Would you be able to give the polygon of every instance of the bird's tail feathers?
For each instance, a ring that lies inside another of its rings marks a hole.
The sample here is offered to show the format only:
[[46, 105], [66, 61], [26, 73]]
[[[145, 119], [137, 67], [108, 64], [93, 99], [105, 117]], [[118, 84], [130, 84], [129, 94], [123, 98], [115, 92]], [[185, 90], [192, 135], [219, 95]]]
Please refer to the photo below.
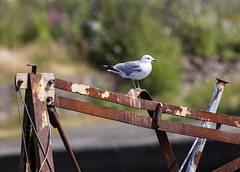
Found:
[[115, 66], [109, 65], [103, 65], [103, 67], [107, 69], [108, 71], [111, 70], [109, 71], [113, 71], [120, 72], [113, 67]]
[[107, 71], [119, 74], [121, 73], [113, 67], [115, 66], [107, 65], [102, 65], [103, 67], [107, 69]]
[[102, 65], [103, 67], [109, 70], [110, 68], [110, 70], [114, 70], [113, 66], [109, 65]]

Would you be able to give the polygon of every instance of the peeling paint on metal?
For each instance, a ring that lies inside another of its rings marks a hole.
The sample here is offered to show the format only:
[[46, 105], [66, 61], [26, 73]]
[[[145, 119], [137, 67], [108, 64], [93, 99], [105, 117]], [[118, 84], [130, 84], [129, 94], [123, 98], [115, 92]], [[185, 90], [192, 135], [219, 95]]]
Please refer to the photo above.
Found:
[[172, 113], [172, 110], [170, 109], [166, 109], [166, 113]]
[[48, 112], [44, 111], [42, 113], [42, 125], [41, 130], [42, 130], [47, 126], [49, 125], [48, 116], [47, 118], [47, 113]]
[[33, 93], [36, 93], [38, 95], [38, 99], [42, 102], [44, 102], [45, 98], [45, 94], [46, 94], [45, 90], [43, 86], [44, 82], [43, 78], [41, 78], [41, 79], [38, 84], [38, 85], [33, 88]]
[[110, 95], [111, 94], [107, 91], [105, 91], [105, 92], [101, 94], [101, 96], [104, 100], [104, 98], [108, 98]]
[[117, 102], [120, 103], [121, 101], [119, 95], [117, 98]]
[[240, 127], [240, 123], [239, 125], [238, 121], [235, 121], [235, 123], [236, 127]]
[[133, 106], [135, 107], [136, 106], [135, 99], [134, 91], [135, 90], [131, 89], [132, 95], [133, 100], [132, 98], [133, 102]]
[[72, 84], [71, 88], [72, 92], [74, 92], [85, 95], [88, 95], [88, 93], [86, 89], [90, 88], [88, 87], [90, 86], [86, 86], [81, 84]]
[[28, 73], [17, 73], [15, 76], [15, 85], [17, 86], [18, 85], [18, 81], [21, 80], [24, 82], [20, 85], [19, 89], [26, 89], [28, 85], [27, 84], [28, 77]]
[[183, 116], [184, 117], [191, 114], [188, 108], [186, 107], [180, 107], [181, 109], [181, 111], [179, 110], [176, 111], [176, 115]]
[[44, 87], [43, 84], [44, 86], [44, 81], [43, 77], [42, 77], [39, 83], [40, 84], [39, 87], [38, 93], [38, 97], [41, 102], [43, 102], [45, 99], [46, 92]]

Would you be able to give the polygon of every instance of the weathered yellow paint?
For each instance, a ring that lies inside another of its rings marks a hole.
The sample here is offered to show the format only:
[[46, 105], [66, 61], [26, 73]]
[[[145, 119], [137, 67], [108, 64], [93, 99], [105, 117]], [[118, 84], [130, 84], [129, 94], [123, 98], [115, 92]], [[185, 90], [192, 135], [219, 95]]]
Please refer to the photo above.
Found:
[[47, 116], [47, 112], [45, 111], [43, 111], [42, 114], [42, 125], [41, 130], [42, 130], [47, 126], [49, 126], [49, 121]]
[[235, 121], [235, 123], [236, 127], [240, 127], [240, 123], [239, 125], [238, 121]]
[[182, 111], [178, 111], [180, 110], [176, 111], [176, 115], [186, 117], [186, 116], [192, 114], [188, 111], [190, 110], [186, 107], [179, 107], [183, 110]]
[[170, 109], [166, 109], [166, 113], [172, 113], [172, 110]]
[[86, 89], [90, 88], [88, 87], [90, 86], [86, 86], [81, 84], [72, 84], [71, 88], [72, 92], [74, 92], [85, 95], [88, 95], [88, 93]]
[[110, 95], [111, 94], [107, 91], [106, 91], [102, 94], [101, 95], [101, 96], [104, 100], [104, 98], [108, 98]]

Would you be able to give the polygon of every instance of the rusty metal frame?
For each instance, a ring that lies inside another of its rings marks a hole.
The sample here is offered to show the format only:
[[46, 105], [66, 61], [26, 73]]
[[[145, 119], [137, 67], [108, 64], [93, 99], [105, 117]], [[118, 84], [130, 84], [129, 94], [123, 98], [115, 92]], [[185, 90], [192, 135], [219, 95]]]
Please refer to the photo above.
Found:
[[[192, 147], [193, 149], [193, 151], [188, 153], [191, 153], [191, 157], [190, 157], [186, 171], [196, 171], [197, 168], [203, 151], [206, 143], [207, 139], [203, 138], [196, 138]], [[220, 79], [216, 78], [217, 80], [217, 84], [216, 82], [215, 88], [213, 92], [212, 97], [210, 101], [209, 106], [207, 111], [209, 112], [216, 113], [224, 90], [226, 85], [229, 83]], [[204, 121], [202, 125], [202, 126], [210, 129], [213, 123], [209, 121]], [[221, 125], [222, 124], [217, 123], [216, 125], [216, 129], [220, 129]], [[183, 167], [184, 167], [184, 163], [183, 163], [180, 169]], [[187, 160], [188, 155], [184, 161]], [[178, 171], [180, 172], [180, 170]]]
[[159, 127], [157, 128], [152, 117], [146, 117], [136, 113], [119, 110], [95, 104], [69, 98], [59, 96], [55, 96], [55, 101], [53, 105], [56, 107], [92, 115], [121, 122], [142, 127], [151, 129], [155, 129], [168, 132], [185, 135], [204, 138], [220, 141], [228, 143], [236, 144], [240, 145], [240, 134], [223, 131], [214, 129], [206, 128], [200, 126], [196, 126], [191, 124], [187, 124], [179, 122], [163, 120], [161, 119], [159, 123]]
[[48, 105], [48, 107], [47, 107], [50, 119], [50, 121], [53, 127], [58, 129], [59, 133], [61, 137], [65, 147], [70, 157], [74, 168], [76, 172], [81, 172], [80, 168], [78, 164], [74, 154], [69, 143], [65, 133], [63, 129], [59, 119], [58, 120], [58, 115], [55, 108], [52, 106]]
[[[70, 82], [56, 78], [46, 83], [45, 88], [48, 89], [54, 85], [54, 88], [64, 90], [70, 92], [111, 102], [148, 111], [149, 117], [137, 113], [120, 110], [107, 107], [83, 101], [60, 96], [56, 95], [51, 97], [47, 95], [43, 98], [39, 96], [39, 88], [41, 85], [42, 74], [38, 74], [34, 69], [32, 74], [28, 74], [28, 84], [22, 83], [27, 87], [26, 94], [26, 102], [30, 108], [28, 109], [33, 116], [35, 124], [45, 148], [46, 150], [47, 146], [45, 141], [49, 142], [48, 137], [49, 133], [46, 127], [49, 127], [49, 123], [48, 118], [43, 118], [43, 114], [50, 117], [50, 121], [53, 126], [58, 129], [65, 146], [72, 160], [76, 172], [81, 170], [79, 167], [59, 121], [58, 116], [54, 107], [62, 108], [104, 118], [113, 120], [150, 129], [154, 129], [158, 138], [158, 140], [164, 154], [167, 165], [170, 171], [178, 171], [179, 169], [171, 146], [168, 139], [166, 132], [168, 132], [196, 137], [204, 138], [234, 144], [240, 145], [240, 134], [224, 131], [218, 129], [206, 128], [185, 123], [165, 120], [162, 119], [162, 113], [181, 117], [194, 119], [204, 121], [210, 121], [220, 125], [222, 124], [240, 128], [240, 117], [231, 116], [194, 109], [192, 108], [179, 106], [153, 101], [151, 95], [145, 90], [140, 90], [132, 89], [125, 95], [88, 86], [81, 84]], [[24, 118], [24, 133], [28, 147], [29, 153], [38, 160], [33, 162], [31, 166], [38, 168], [44, 157], [38, 146], [34, 140], [35, 135], [30, 132], [31, 125], [27, 119], [25, 111]], [[217, 169], [218, 171], [223, 169], [239, 169], [240, 158], [237, 159]], [[21, 158], [21, 163], [26, 162], [26, 158], [23, 152], [23, 147], [22, 145]], [[49, 156], [51, 165], [53, 166], [52, 155], [51, 149]], [[49, 171], [47, 164], [44, 164], [44, 167], [42, 171]], [[16, 87], [21, 85], [22, 81], [16, 81]], [[46, 123], [44, 123], [45, 126], [43, 130], [42, 126], [44, 119]], [[26, 166], [23, 165], [22, 169], [26, 170]], [[234, 168], [229, 167], [235, 164]], [[23, 79], [26, 76], [22, 75]], [[33, 147], [30, 145], [36, 145]]]
[[[19, 84], [25, 82], [28, 84], [25, 84], [28, 88], [25, 95], [26, 99], [24, 112], [23, 127], [22, 150], [21, 148], [20, 164], [19, 171], [42, 171], [46, 172], [50, 171], [54, 171], [54, 166], [52, 152], [51, 143], [50, 126], [50, 122], [48, 117], [47, 108], [45, 100], [44, 93], [39, 92], [45, 92], [42, 83], [44, 79], [44, 75], [40, 74], [29, 73], [25, 81], [21, 80], [18, 80], [15, 82]], [[20, 85], [16, 84], [16, 88], [20, 89]], [[24, 145], [27, 150], [27, 153], [24, 152]]]
[[121, 94], [96, 88], [83, 85], [84, 84], [79, 84], [55, 78], [56, 83], [55, 84], [55, 88], [75, 93], [82, 95], [88, 96], [99, 99], [104, 100], [123, 105], [146, 110], [155, 111], [156, 107], [160, 103], [162, 107], [162, 113], [189, 118], [198, 120], [215, 122], [216, 123], [228, 125], [238, 127], [240, 128], [240, 119], [239, 117], [224, 115], [216, 113], [206, 112], [208, 111], [199, 110], [187, 107], [173, 105], [149, 100], [136, 98], [137, 97], [133, 96], [129, 93], [134, 91], [135, 90], [133, 89], [126, 95]]
[[[214, 122], [219, 125], [223, 124], [240, 128], [240, 117], [231, 116], [199, 110], [191, 108], [167, 104], [160, 102], [153, 101], [149, 93], [145, 90], [137, 90], [133, 89], [129, 91], [129, 93], [125, 95], [92, 87], [55, 78], [55, 88], [86, 96], [100, 99], [123, 105], [146, 110], [149, 112], [149, 117], [134, 113], [110, 108], [78, 100], [76, 100], [59, 96], [55, 96], [55, 100], [53, 105], [57, 107], [75, 111], [113, 120], [155, 130], [160, 144], [164, 153], [167, 164], [170, 171], [178, 171], [178, 166], [170, 144], [167, 137], [166, 132], [170, 132], [185, 135], [203, 138], [234, 144], [240, 145], [240, 134], [224, 131], [217, 129], [206, 128], [184, 123], [165, 120], [161, 119], [161, 114], [163, 113], [182, 117], [205, 121]], [[231, 163], [237, 163], [235, 161]]]

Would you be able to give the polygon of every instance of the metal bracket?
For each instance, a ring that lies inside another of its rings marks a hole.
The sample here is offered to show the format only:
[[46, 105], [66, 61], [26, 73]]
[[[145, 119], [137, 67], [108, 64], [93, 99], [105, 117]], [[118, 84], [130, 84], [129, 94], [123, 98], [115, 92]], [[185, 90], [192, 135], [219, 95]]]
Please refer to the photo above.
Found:
[[15, 76], [15, 87], [18, 92], [20, 89], [27, 89], [28, 81], [27, 83], [28, 77], [28, 73], [17, 73]]
[[160, 127], [160, 124], [162, 116], [162, 110], [163, 112], [162, 108], [162, 104], [160, 103], [158, 103], [155, 111], [156, 124], [157, 128]]
[[[54, 74], [52, 73], [40, 73], [42, 77], [40, 81], [41, 83], [39, 88], [38, 91], [40, 97], [38, 98], [45, 102], [49, 105], [53, 102], [54, 102], [55, 93], [54, 88], [55, 79], [54, 78]], [[15, 86], [17, 91], [19, 91], [21, 89], [29, 89], [28, 80], [28, 73], [17, 73], [15, 76]]]
[[31, 66], [32, 68], [32, 72], [30, 73], [36, 74], [37, 72], [37, 65], [26, 64], [28, 65], [26, 66]]

